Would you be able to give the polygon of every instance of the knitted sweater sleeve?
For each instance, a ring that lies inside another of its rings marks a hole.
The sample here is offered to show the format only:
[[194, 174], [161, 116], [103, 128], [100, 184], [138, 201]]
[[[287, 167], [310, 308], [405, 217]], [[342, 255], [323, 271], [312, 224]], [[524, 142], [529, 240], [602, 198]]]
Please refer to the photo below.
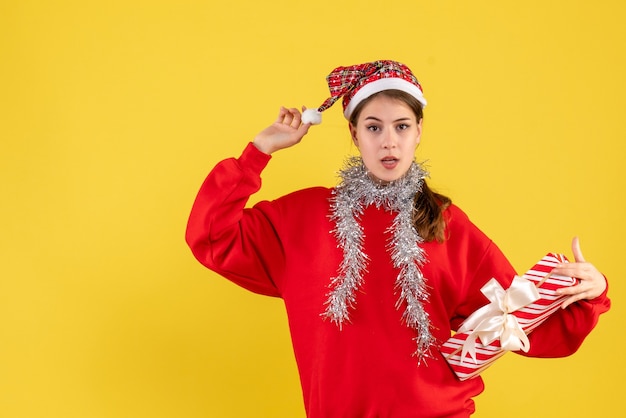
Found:
[[273, 224], [261, 210], [246, 207], [249, 197], [261, 188], [260, 174], [270, 160], [270, 156], [259, 151], [251, 142], [239, 158], [230, 158], [218, 163], [205, 180], [198, 193], [189, 216], [186, 232], [186, 240], [194, 256], [205, 266], [241, 286], [256, 293], [272, 296], [280, 296], [279, 286], [276, 282], [284, 265], [284, 253], [279, 237]]

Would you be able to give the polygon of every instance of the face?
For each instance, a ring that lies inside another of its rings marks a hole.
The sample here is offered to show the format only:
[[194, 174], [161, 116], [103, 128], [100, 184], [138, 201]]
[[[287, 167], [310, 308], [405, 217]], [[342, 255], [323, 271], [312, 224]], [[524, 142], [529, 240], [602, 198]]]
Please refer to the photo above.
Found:
[[415, 151], [419, 143], [422, 130], [422, 120], [417, 120], [415, 114], [409, 106], [402, 101], [381, 95], [370, 100], [363, 108], [356, 122], [356, 126], [350, 124], [350, 129], [353, 141], [359, 150], [364, 163], [371, 176], [382, 182], [389, 182], [401, 178], [409, 169], [414, 159]]

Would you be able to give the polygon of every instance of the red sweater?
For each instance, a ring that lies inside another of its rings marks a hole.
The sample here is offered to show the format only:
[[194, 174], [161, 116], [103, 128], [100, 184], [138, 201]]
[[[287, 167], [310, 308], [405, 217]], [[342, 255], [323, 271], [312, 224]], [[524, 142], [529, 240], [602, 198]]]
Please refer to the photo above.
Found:
[[[314, 417], [467, 417], [475, 410], [472, 398], [484, 390], [481, 377], [459, 382], [444, 359], [433, 349], [435, 357], [418, 366], [415, 356], [414, 332], [401, 322], [403, 308], [396, 309], [398, 295], [394, 287], [397, 274], [392, 265], [386, 245], [389, 237], [387, 230], [395, 214], [372, 206], [366, 209], [361, 221], [365, 234], [364, 250], [371, 258], [349, 323], [341, 329], [319, 316], [324, 310], [331, 277], [336, 276], [343, 255], [332, 232], [334, 226], [329, 218], [331, 189], [320, 187], [298, 191], [270, 202], [263, 201], [250, 208], [244, 208], [250, 196], [261, 188], [260, 174], [271, 158], [249, 144], [240, 158], [223, 160], [211, 172], [200, 189], [189, 218], [186, 239], [194, 255], [204, 265], [237, 284], [256, 293], [283, 298], [285, 303], [295, 355], [299, 371], [307, 416]], [[497, 246], [477, 228], [459, 208], [453, 205], [445, 211], [448, 238], [444, 243], [430, 242], [422, 244], [428, 259], [422, 270], [431, 295], [425, 306], [439, 342], [444, 342], [467, 316], [488, 302], [479, 289], [493, 276], [507, 288], [516, 273]], [[592, 301], [581, 302], [559, 311], [530, 335], [531, 349], [527, 355], [543, 357], [565, 356], [573, 353], [596, 324], [599, 315], [609, 309], [610, 302], [605, 293]]]

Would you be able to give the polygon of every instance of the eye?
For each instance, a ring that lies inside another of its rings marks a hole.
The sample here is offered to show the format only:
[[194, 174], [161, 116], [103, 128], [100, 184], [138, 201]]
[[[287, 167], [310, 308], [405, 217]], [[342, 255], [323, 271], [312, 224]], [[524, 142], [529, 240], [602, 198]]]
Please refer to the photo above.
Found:
[[397, 129], [400, 130], [405, 130], [409, 128], [410, 126], [408, 124], [402, 123], [398, 125], [397, 124]]
[[368, 130], [372, 132], [376, 132], [380, 130], [379, 127], [375, 125], [370, 125], [372, 126], [367, 126], [367, 130]]

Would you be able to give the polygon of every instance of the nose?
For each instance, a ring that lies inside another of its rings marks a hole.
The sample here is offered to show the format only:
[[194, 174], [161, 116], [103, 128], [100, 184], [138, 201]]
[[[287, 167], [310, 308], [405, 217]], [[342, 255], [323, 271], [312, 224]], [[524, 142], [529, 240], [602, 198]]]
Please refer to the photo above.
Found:
[[397, 143], [397, 139], [394, 134], [393, 130], [387, 130], [387, 131], [383, 137], [382, 145], [383, 149], [391, 149], [396, 147]]

